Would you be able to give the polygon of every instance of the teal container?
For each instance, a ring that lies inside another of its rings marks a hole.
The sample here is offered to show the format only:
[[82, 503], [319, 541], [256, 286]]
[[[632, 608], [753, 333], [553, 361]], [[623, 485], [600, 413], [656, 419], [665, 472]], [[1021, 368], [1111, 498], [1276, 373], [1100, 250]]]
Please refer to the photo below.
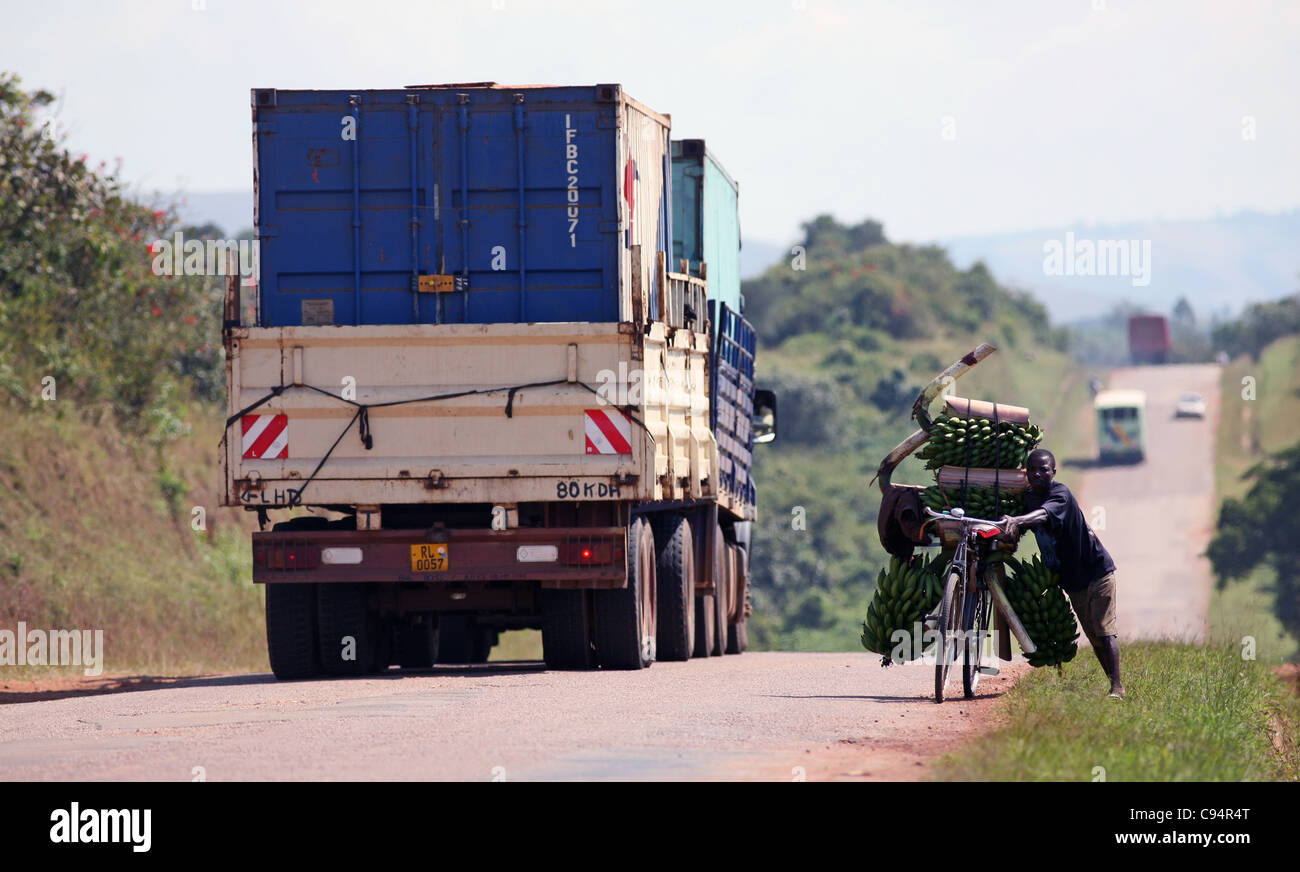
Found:
[[700, 275], [700, 265], [705, 263], [709, 301], [724, 303], [733, 312], [741, 313], [740, 248], [741, 244], [738, 205], [738, 185], [706, 147], [703, 139], [672, 141], [673, 258], [669, 269], [680, 269], [681, 260], [688, 260], [691, 274]]

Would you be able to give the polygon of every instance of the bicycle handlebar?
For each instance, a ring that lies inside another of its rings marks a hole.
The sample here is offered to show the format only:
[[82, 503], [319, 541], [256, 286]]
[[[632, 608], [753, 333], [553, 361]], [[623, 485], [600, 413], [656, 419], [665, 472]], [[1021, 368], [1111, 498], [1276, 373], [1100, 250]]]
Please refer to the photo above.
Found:
[[1001, 521], [995, 521], [984, 519], [976, 518], [964, 515], [960, 516], [953, 515], [946, 512], [940, 513], [936, 512], [925, 506], [925, 510], [932, 518], [955, 520], [965, 523], [977, 524], [986, 524], [1001, 529], [1003, 525]]

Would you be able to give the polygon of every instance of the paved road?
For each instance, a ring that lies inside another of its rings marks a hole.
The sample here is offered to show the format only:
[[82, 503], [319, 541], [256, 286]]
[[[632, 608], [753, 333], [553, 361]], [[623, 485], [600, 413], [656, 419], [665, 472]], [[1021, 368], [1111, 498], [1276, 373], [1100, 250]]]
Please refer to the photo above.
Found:
[[[1219, 367], [1211, 365], [1130, 367], [1112, 373], [1110, 389], [1140, 389], [1147, 393], [1148, 457], [1142, 464], [1087, 469], [1077, 498], [1115, 562], [1118, 570], [1118, 618], [1121, 640], [1164, 638], [1203, 640], [1206, 632], [1211, 576], [1209, 561], [1202, 556], [1212, 534], [1215, 516], [1214, 489], [1214, 443], [1220, 407]], [[1205, 420], [1173, 418], [1177, 396], [1186, 390], [1201, 393], [1208, 403]], [[1104, 526], [1096, 521], [1104, 511]]]
[[[874, 654], [753, 653], [681, 664], [661, 663], [637, 673], [547, 673], [540, 664], [497, 664], [355, 679], [279, 684], [268, 675], [210, 677], [151, 684], [119, 692], [30, 694], [31, 686], [0, 686], [0, 780], [192, 780], [199, 766], [207, 780], [600, 780], [902, 780], [922, 777], [927, 763], [993, 721], [998, 695], [1027, 665], [1019, 664], [997, 679], [985, 679], [980, 699], [935, 705], [931, 700], [933, 670], [917, 666], [881, 668]], [[1203, 552], [1213, 520], [1213, 433], [1218, 414], [1217, 367], [1142, 367], [1115, 372], [1110, 385], [1147, 391], [1150, 459], [1138, 466], [1087, 469], [1079, 493], [1085, 511], [1105, 509], [1098, 531], [1120, 568], [1119, 620], [1122, 636], [1200, 638], [1205, 632], [1210, 576]], [[1206, 421], [1174, 421], [1173, 400], [1181, 390], [1199, 390], [1209, 401]]]
[[191, 780], [198, 766], [208, 780], [492, 780], [738, 780], [911, 779], [924, 773], [924, 763], [987, 724], [1007, 677], [986, 678], [977, 701], [932, 703], [933, 669], [911, 666], [880, 668], [876, 655], [757, 653], [685, 663], [661, 663], [637, 673], [548, 673], [538, 664], [453, 667], [367, 679], [280, 683], [266, 675], [190, 679], [152, 689], [0, 704], [0, 780]]

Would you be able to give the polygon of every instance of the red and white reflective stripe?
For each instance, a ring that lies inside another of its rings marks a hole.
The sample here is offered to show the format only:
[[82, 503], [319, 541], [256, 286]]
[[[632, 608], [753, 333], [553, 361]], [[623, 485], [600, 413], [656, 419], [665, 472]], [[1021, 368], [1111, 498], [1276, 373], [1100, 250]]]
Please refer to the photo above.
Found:
[[287, 426], [287, 415], [245, 415], [242, 419], [242, 457], [250, 459], [282, 459], [288, 457], [287, 448], [288, 441]]
[[615, 409], [610, 410], [584, 410], [585, 420], [586, 454], [628, 454], [632, 453], [631, 440], [631, 422], [624, 413]]

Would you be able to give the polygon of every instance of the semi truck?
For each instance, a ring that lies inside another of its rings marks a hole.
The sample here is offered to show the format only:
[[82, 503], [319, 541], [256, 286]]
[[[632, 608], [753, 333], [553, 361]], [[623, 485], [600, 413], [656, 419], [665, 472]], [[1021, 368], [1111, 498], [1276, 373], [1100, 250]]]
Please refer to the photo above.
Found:
[[1170, 335], [1167, 319], [1159, 315], [1131, 315], [1128, 320], [1128, 340], [1131, 360], [1136, 365], [1169, 363], [1171, 345]]
[[252, 288], [228, 281], [224, 328], [229, 408], [222, 445], [223, 503], [257, 512], [260, 530], [252, 534], [253, 582], [265, 585], [268, 656], [277, 679], [295, 679], [486, 661], [502, 631], [540, 629], [545, 664], [554, 669], [641, 669], [655, 662], [743, 652], [748, 643], [750, 533], [758, 508], [751, 461], [754, 445], [776, 437], [776, 399], [754, 385], [755, 332], [744, 318], [739, 290], [737, 188], [699, 140], [673, 146], [669, 119], [634, 100], [618, 85], [521, 87], [478, 83], [356, 91], [254, 89], [252, 95], [257, 273]]

